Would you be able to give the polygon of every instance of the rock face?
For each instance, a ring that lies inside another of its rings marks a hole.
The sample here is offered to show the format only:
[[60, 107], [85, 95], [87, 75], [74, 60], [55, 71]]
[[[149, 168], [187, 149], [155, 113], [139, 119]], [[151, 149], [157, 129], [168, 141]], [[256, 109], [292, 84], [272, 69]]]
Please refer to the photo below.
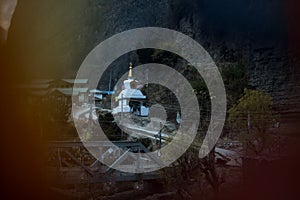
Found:
[[[210, 54], [217, 63], [230, 63], [242, 60], [247, 63], [249, 84], [262, 89], [269, 93], [274, 99], [278, 108], [282, 110], [299, 109], [300, 97], [296, 94], [299, 87], [299, 73], [296, 69], [298, 61], [293, 59], [287, 45], [287, 36], [284, 6], [284, 0], [232, 0], [228, 1], [210, 0], [112, 0], [108, 1], [104, 0], [56, 0], [44, 2], [36, 0], [20, 0], [13, 20], [11, 30], [8, 37], [8, 48], [14, 64], [23, 68], [26, 73], [29, 69], [35, 77], [59, 76], [58, 77], [74, 76], [82, 61], [91, 49], [105, 39], [119, 32], [138, 27], [153, 26], [163, 27], [177, 30], [190, 36], [199, 42]], [[123, 70], [129, 66], [124, 66]]]

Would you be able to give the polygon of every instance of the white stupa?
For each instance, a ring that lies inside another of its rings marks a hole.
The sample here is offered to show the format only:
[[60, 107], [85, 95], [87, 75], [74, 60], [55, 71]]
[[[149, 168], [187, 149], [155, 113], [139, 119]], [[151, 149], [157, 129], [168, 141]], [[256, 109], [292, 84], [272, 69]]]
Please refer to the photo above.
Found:
[[[135, 80], [133, 79], [132, 72], [132, 63], [130, 63], [128, 78], [129, 79], [124, 80], [123, 84], [125, 89], [122, 90], [118, 96], [118, 105], [117, 107], [113, 109], [112, 114], [115, 114], [123, 112], [124, 113], [128, 113], [132, 111], [131, 107], [129, 105], [130, 98], [131, 99], [139, 100], [146, 99], [146, 98], [140, 90], [135, 88], [134, 87]], [[141, 115], [148, 115], [148, 113], [149, 109], [143, 106], [141, 106]]]

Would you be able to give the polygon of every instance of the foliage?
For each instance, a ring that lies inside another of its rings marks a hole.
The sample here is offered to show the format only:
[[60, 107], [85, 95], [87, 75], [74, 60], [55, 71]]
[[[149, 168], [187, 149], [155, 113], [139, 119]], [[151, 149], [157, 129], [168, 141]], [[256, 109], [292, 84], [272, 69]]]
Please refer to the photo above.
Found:
[[258, 154], [262, 152], [266, 146], [268, 139], [267, 129], [270, 128], [271, 124], [274, 120], [274, 115], [272, 109], [272, 101], [270, 96], [259, 90], [254, 90], [244, 89], [244, 95], [238, 102], [238, 103], [229, 110], [229, 116], [228, 120], [231, 126], [235, 132], [239, 132], [242, 140], [246, 146], [248, 151]]
[[162, 171], [163, 178], [163, 184], [168, 187], [170, 187], [170, 185], [174, 185], [177, 189], [178, 193], [184, 200], [186, 196], [189, 196], [189, 192], [186, 189], [188, 184], [191, 184], [191, 180], [195, 181], [199, 183], [199, 190], [201, 190], [201, 184], [210, 185], [213, 190], [214, 195], [218, 195], [220, 187], [224, 182], [224, 178], [221, 174], [217, 167], [215, 160], [215, 149], [213, 148], [207, 156], [203, 158], [199, 159], [199, 149], [203, 142], [203, 138], [198, 133], [193, 142], [187, 151], [178, 159], [170, 166], [172, 167]]
[[206, 85], [203, 79], [199, 79], [201, 80], [197, 80], [191, 81], [191, 84], [193, 88], [196, 95], [197, 95], [198, 101], [200, 105], [200, 107], [202, 111], [206, 111], [210, 110], [210, 98], [208, 90]]
[[215, 157], [215, 148], [213, 148], [208, 155], [200, 160], [200, 168], [203, 173], [204, 173], [205, 177], [208, 182], [212, 187], [215, 193], [215, 195], [219, 195], [218, 194], [221, 184], [223, 184], [225, 180], [224, 179], [220, 174], [219, 175], [216, 168]]
[[237, 100], [242, 96], [244, 88], [247, 86], [247, 81], [246, 66], [244, 62], [242, 61], [238, 61], [240, 62], [230, 64], [225, 66], [220, 69], [223, 80], [226, 90], [228, 107], [232, 107]]
[[169, 66], [174, 66], [177, 62], [177, 58], [178, 60], [179, 56], [170, 52], [163, 50], [159, 49], [155, 49], [152, 56], [152, 60], [155, 62], [161, 63]]

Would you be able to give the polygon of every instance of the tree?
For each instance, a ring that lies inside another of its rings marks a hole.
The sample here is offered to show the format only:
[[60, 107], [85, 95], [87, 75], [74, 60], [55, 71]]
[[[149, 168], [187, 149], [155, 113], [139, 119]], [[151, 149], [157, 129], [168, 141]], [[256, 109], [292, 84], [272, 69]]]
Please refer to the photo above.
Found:
[[269, 135], [267, 134], [267, 130], [271, 127], [272, 121], [273, 123], [275, 117], [272, 109], [272, 101], [270, 96], [259, 90], [253, 90], [245, 89], [244, 94], [239, 100], [237, 104], [232, 107], [229, 111], [229, 117], [228, 119], [229, 123], [235, 132], [238, 132], [241, 140], [244, 143], [245, 149], [249, 154], [254, 152], [256, 156], [261, 153], [266, 147], [269, 139]]
[[215, 151], [215, 147], [214, 147], [207, 156], [201, 159], [200, 160], [200, 168], [202, 172], [205, 176], [205, 178], [210, 185], [211, 185], [214, 192], [215, 198], [217, 198], [219, 194], [220, 187], [225, 181], [224, 177], [219, 173], [218, 172], [215, 159], [216, 152]]
[[248, 78], [247, 79], [246, 63], [242, 60], [241, 60], [236, 63], [224, 64], [224, 66], [220, 67], [220, 69], [223, 80], [226, 90], [227, 99], [227, 103], [228, 107], [232, 107], [237, 100], [242, 96], [244, 88], [247, 86]]

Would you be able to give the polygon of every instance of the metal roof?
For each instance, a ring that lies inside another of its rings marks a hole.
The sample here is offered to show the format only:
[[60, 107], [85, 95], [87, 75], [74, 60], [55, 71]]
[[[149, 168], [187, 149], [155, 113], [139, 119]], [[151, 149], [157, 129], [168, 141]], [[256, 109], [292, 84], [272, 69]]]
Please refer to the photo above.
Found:
[[36, 84], [24, 84], [19, 86], [19, 88], [30, 89], [45, 89], [49, 88], [50, 84], [40, 84], [34, 83]]
[[31, 83], [36, 84], [47, 84], [55, 80], [56, 79], [35, 79], [31, 81]]
[[88, 88], [56, 88], [56, 90], [63, 94], [68, 96], [77, 95], [80, 93], [86, 93], [88, 92]]
[[102, 90], [94, 89], [89, 91], [91, 92], [89, 93], [93, 93], [106, 94], [114, 94], [114, 91]]
[[78, 84], [87, 84], [88, 83], [88, 79], [61, 79], [64, 81], [68, 83], [75, 84], [73, 83]]

